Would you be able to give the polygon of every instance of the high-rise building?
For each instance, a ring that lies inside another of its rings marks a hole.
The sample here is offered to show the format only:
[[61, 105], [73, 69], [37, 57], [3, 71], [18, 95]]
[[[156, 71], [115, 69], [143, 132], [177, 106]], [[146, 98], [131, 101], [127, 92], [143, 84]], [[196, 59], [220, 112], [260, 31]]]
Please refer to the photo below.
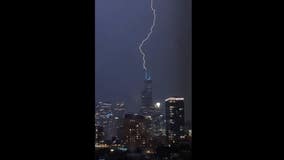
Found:
[[153, 136], [156, 136], [154, 137], [165, 135], [165, 111], [164, 107], [161, 106], [161, 103], [157, 102], [155, 105], [153, 114], [152, 115], [152, 126], [151, 126], [153, 133], [152, 131]]
[[124, 117], [126, 110], [125, 104], [122, 102], [120, 103], [116, 103], [113, 107], [113, 113], [114, 117], [117, 117], [121, 119], [124, 118]]
[[118, 136], [118, 131], [123, 125], [123, 121], [124, 115], [126, 110], [125, 105], [123, 102], [114, 104], [103, 102], [98, 102], [96, 106], [95, 113], [95, 124], [98, 126], [102, 126], [104, 129], [105, 136], [105, 140], [111, 141], [113, 138]]
[[147, 138], [146, 125], [145, 126], [146, 121], [145, 117], [141, 115], [135, 114], [126, 114], [124, 120], [124, 136], [123, 140], [125, 144], [131, 148], [136, 148], [138, 147], [143, 148], [149, 145]]
[[152, 94], [152, 80], [149, 73], [147, 71], [145, 72], [144, 87], [141, 93], [141, 101], [140, 114], [144, 116], [146, 121], [147, 121], [146, 123], [147, 131], [149, 135], [150, 136], [152, 136], [153, 130], [152, 116], [153, 116], [155, 108], [154, 110], [154, 108]]
[[153, 104], [152, 93], [152, 80], [148, 72], [145, 72], [144, 88], [142, 92], [141, 93], [141, 103], [140, 114], [144, 116], [151, 116], [154, 108]]
[[179, 142], [184, 139], [185, 131], [185, 127], [184, 108], [184, 98], [182, 98], [170, 97], [165, 100], [166, 114], [166, 133], [169, 145], [170, 144], [174, 144]]
[[99, 102], [96, 106], [95, 112], [96, 110], [95, 117], [95, 122], [97, 126], [100, 126], [104, 128], [105, 138], [106, 139], [111, 140], [113, 136], [115, 136], [113, 131], [114, 125], [114, 117], [112, 111], [112, 105], [111, 103]]
[[117, 103], [117, 104], [113, 106], [113, 114], [114, 120], [113, 118], [114, 127], [113, 132], [115, 136], [116, 134], [116, 138], [121, 139], [122, 137], [121, 129], [123, 128], [123, 120], [125, 115], [126, 109], [125, 105], [122, 101], [122, 103]]

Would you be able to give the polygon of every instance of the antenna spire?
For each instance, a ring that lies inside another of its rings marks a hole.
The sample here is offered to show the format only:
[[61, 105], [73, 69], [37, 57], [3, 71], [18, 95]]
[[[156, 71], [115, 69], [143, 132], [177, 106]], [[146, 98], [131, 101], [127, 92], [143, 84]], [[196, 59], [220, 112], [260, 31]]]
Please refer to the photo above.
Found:
[[151, 78], [150, 74], [146, 69], [145, 74], [145, 80], [151, 80]]

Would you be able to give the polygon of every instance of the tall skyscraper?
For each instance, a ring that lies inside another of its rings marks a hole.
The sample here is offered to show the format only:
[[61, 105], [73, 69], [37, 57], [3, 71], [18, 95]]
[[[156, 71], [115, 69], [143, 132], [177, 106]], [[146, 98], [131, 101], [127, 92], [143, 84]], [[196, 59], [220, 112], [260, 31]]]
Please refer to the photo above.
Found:
[[185, 131], [184, 127], [185, 127], [184, 107], [184, 98], [182, 98], [170, 97], [165, 100], [166, 114], [166, 133], [168, 141], [169, 144], [173, 144], [177, 143], [181, 140], [184, 139]]
[[148, 72], [145, 72], [144, 88], [142, 92], [141, 93], [141, 103], [140, 114], [144, 116], [151, 116], [152, 112], [154, 108], [153, 107], [152, 88], [152, 80]]
[[[153, 118], [155, 114], [155, 109], [153, 104], [152, 91], [152, 80], [150, 74], [146, 70], [145, 74], [144, 85], [143, 91], [141, 93], [141, 103], [140, 114], [145, 117], [145, 124], [147, 129], [146, 133], [147, 131], [149, 141], [152, 141], [155, 131]], [[149, 144], [151, 144], [150, 142]]]

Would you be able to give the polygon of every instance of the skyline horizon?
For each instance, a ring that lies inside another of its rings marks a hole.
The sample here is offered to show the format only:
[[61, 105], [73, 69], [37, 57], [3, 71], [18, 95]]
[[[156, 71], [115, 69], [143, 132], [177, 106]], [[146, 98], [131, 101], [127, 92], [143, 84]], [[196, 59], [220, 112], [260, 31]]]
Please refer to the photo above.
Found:
[[[96, 1], [96, 22], [95, 35], [97, 40], [95, 42], [96, 49], [95, 62], [95, 72], [96, 76], [95, 85], [95, 101], [109, 101], [114, 102], [119, 101], [123, 101], [130, 107], [129, 110], [135, 112], [139, 111], [141, 102], [141, 92], [143, 89], [143, 82], [146, 76], [145, 70], [141, 66], [141, 56], [138, 47], [152, 23], [153, 17], [151, 10], [149, 1], [108, 0], [110, 1]], [[165, 99], [172, 96], [185, 97], [186, 113], [190, 120], [192, 116], [191, 91], [191, 15], [189, 11], [190, 6], [190, 1], [185, 0], [177, 1], [166, 0], [162, 1], [155, 1], [155, 7], [157, 15], [156, 26], [151, 37], [151, 42], [146, 42], [143, 48], [147, 54], [147, 71], [151, 75], [153, 92], [153, 100], [161, 102]], [[128, 14], [132, 12], [136, 14]]]

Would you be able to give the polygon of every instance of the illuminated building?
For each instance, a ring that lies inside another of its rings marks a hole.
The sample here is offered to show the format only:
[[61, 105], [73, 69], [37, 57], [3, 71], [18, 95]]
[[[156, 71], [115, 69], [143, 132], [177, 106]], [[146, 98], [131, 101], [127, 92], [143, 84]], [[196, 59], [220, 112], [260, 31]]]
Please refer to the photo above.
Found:
[[123, 125], [123, 118], [126, 110], [125, 105], [123, 102], [114, 104], [103, 102], [98, 102], [95, 109], [95, 124], [98, 126], [102, 126], [104, 129], [105, 136], [105, 140], [112, 141], [112, 140], [115, 136], [117, 139], [119, 134], [119, 130]]
[[143, 148], [149, 145], [147, 137], [146, 126], [145, 124], [146, 120], [144, 116], [135, 114], [126, 114], [124, 120], [124, 140], [125, 144], [131, 148], [136, 148], [138, 147]]
[[155, 108], [153, 104], [152, 91], [152, 80], [148, 71], [145, 72], [144, 87], [141, 93], [141, 103], [140, 114], [145, 117], [145, 124], [147, 129], [148, 139], [151, 141], [153, 137], [153, 133], [155, 133], [154, 123], [153, 122], [153, 118], [155, 114]]
[[122, 132], [123, 124], [123, 120], [125, 115], [126, 107], [125, 109], [125, 104], [123, 103], [116, 103], [118, 104], [114, 105], [113, 110], [113, 114], [114, 118], [113, 121], [114, 125], [113, 132], [116, 137], [116, 138], [121, 139], [123, 137]]
[[119, 117], [117, 118], [122, 119], [124, 116], [126, 111], [125, 104], [123, 103], [117, 103], [117, 104], [113, 106], [113, 113], [114, 117]]
[[182, 98], [170, 97], [165, 100], [166, 114], [166, 133], [169, 145], [170, 144], [172, 144], [180, 142], [183, 138], [184, 139], [185, 134], [184, 125], [185, 127], [184, 110], [184, 98]]
[[101, 126], [95, 126], [95, 144], [103, 144], [104, 142], [104, 134], [103, 127]]
[[95, 121], [96, 125], [104, 127], [105, 139], [111, 140], [112, 137], [115, 136], [113, 131], [114, 126], [114, 122], [113, 121], [114, 117], [112, 111], [112, 104], [103, 102], [99, 102], [96, 106], [95, 113]]
[[152, 135], [156, 137], [159, 136], [164, 136], [165, 134], [165, 115], [164, 106], [163, 108], [159, 102], [158, 101], [155, 105], [154, 111], [152, 115]]

